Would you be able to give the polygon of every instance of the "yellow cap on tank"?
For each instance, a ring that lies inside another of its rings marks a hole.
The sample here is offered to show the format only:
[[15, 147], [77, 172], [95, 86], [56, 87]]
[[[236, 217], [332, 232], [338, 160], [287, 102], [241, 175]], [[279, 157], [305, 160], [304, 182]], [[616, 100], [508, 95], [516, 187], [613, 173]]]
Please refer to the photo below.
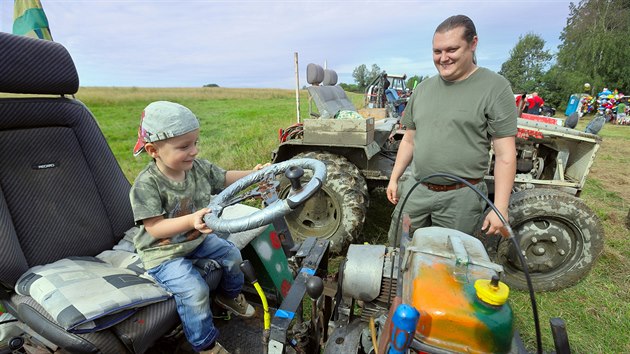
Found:
[[477, 297], [482, 301], [486, 303], [491, 305], [498, 306], [503, 305], [507, 301], [509, 293], [509, 287], [504, 283], [499, 280], [498, 276], [494, 275], [491, 280], [483, 279], [479, 279], [475, 282], [474, 286], [476, 290]]

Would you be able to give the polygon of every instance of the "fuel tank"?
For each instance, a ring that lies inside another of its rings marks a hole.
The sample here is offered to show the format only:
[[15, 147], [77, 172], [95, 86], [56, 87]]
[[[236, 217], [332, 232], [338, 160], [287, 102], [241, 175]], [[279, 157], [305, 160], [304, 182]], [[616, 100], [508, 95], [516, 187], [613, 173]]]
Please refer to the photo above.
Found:
[[506, 285], [498, 281], [498, 273], [502, 272], [502, 267], [490, 261], [482, 243], [475, 238], [456, 230], [436, 227], [418, 229], [407, 247], [403, 260], [403, 303], [409, 304], [418, 310], [420, 315], [414, 338], [429, 348], [433, 348], [456, 352], [475, 353], [510, 353], [513, 335], [513, 312], [507, 301], [509, 290]]

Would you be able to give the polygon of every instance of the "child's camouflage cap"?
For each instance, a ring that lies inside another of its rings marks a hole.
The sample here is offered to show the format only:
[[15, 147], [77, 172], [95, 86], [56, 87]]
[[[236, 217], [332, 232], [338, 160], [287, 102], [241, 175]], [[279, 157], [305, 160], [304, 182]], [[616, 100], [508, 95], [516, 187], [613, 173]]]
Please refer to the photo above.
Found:
[[148, 105], [142, 112], [140, 125], [138, 131], [138, 139], [133, 151], [135, 157], [144, 151], [145, 143], [154, 142], [186, 134], [194, 130], [199, 129], [199, 123], [196, 117], [191, 110], [179, 104], [166, 101], [157, 101]]

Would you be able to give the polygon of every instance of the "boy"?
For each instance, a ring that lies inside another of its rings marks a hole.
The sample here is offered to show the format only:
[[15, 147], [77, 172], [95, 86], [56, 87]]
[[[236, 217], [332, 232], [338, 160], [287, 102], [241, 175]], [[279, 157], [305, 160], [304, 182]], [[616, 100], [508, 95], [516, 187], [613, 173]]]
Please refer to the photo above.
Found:
[[[232, 243], [217, 236], [204, 223], [203, 218], [210, 210], [204, 207], [211, 201], [211, 195], [253, 171], [226, 171], [205, 160], [197, 159], [198, 149], [199, 123], [196, 117], [188, 108], [173, 102], [157, 101], [148, 105], [142, 114], [134, 156], [145, 151], [154, 159], [137, 177], [130, 191], [130, 196], [135, 222], [140, 225], [140, 231], [134, 238], [134, 244], [149, 274], [162, 286], [174, 295], [186, 337], [195, 351], [205, 353], [227, 353], [217, 341], [218, 331], [213, 325], [208, 286], [203, 275], [192, 266], [195, 259], [213, 259], [223, 267], [223, 274], [215, 299], [217, 304], [240, 316], [249, 317], [254, 316], [254, 310], [240, 293], [245, 278], [239, 268], [242, 259], [239, 250]], [[263, 168], [259, 163], [254, 170]]]

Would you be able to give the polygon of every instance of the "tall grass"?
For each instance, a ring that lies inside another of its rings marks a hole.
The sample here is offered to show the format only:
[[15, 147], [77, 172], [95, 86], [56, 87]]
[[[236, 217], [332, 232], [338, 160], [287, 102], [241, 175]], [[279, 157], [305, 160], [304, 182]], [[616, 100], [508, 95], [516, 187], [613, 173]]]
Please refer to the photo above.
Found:
[[[271, 152], [278, 144], [278, 130], [296, 122], [295, 91], [287, 90], [203, 88], [191, 89], [91, 88], [81, 88], [77, 97], [83, 101], [94, 114], [128, 179], [132, 181], [149, 159], [145, 156], [136, 159], [132, 156], [141, 110], [153, 100], [171, 100], [189, 107], [201, 120], [200, 156], [228, 169], [245, 169], [253, 167], [256, 163], [270, 161]], [[566, 322], [573, 353], [630, 353], [630, 236], [624, 224], [630, 201], [630, 173], [628, 161], [630, 154], [630, 127], [606, 125], [600, 133], [604, 139], [582, 196], [586, 203], [595, 211], [602, 221], [606, 236], [604, 253], [588, 277], [571, 288], [553, 292], [538, 293], [537, 297], [545, 350], [553, 349], [553, 342], [547, 321], [553, 317], [562, 317]], [[365, 227], [360, 241], [375, 243], [386, 243], [392, 207], [387, 201], [382, 190], [377, 189], [371, 192], [371, 202]], [[529, 350], [535, 350], [534, 328], [528, 294], [512, 290], [510, 302], [515, 312], [516, 326]], [[301, 90], [301, 117], [307, 117], [307, 93]], [[350, 95], [355, 105], [361, 106], [361, 95]], [[588, 118], [579, 123], [578, 129], [584, 130]]]
[[[196, 114], [200, 121], [200, 157], [207, 159], [226, 169], [250, 169], [258, 163], [270, 161], [272, 151], [277, 144], [278, 129], [289, 126], [297, 121], [295, 91], [270, 89], [178, 88], [171, 89], [105, 88], [89, 88], [80, 88], [77, 96], [94, 114], [112, 150], [116, 156], [127, 178], [131, 181], [150, 159], [144, 154], [137, 158], [132, 157], [132, 150], [137, 138], [137, 131], [142, 110], [150, 103], [157, 100], [166, 100], [176, 102], [188, 107]], [[304, 118], [307, 114], [307, 105], [300, 105], [306, 108], [300, 113]], [[303, 91], [300, 98], [306, 102], [307, 96]]]

